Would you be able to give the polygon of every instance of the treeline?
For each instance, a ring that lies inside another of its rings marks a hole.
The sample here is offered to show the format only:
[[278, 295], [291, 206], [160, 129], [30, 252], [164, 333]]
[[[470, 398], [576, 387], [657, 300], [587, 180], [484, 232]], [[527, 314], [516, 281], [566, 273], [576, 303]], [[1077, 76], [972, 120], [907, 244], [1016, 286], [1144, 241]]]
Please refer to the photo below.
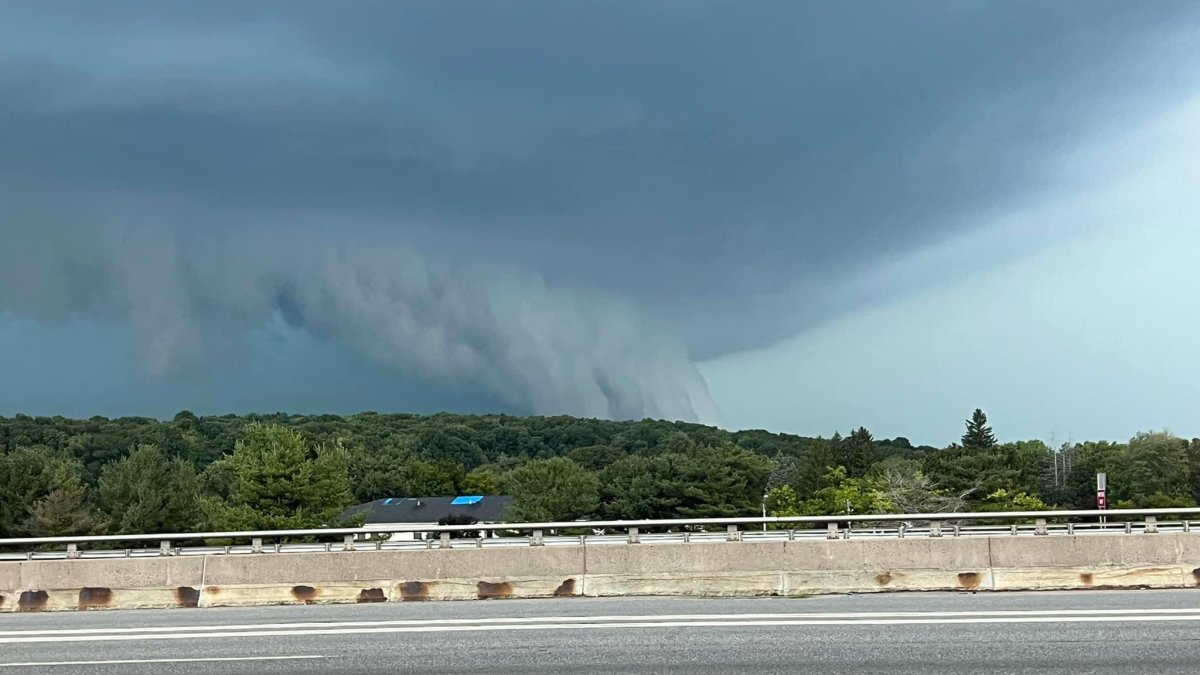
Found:
[[358, 414], [351, 416], [248, 415], [199, 417], [182, 411], [171, 422], [140, 418], [71, 420], [66, 418], [0, 417], [0, 537], [82, 534], [315, 527], [333, 523], [346, 506], [386, 497], [467, 494], [513, 494], [513, 520], [626, 519], [757, 515], [765, 508], [774, 515], [1065, 508], [1093, 508], [1095, 473], [1106, 472], [1111, 506], [1192, 506], [1200, 496], [1200, 440], [1184, 440], [1165, 433], [1140, 433], [1126, 443], [1090, 442], [1051, 448], [1041, 441], [997, 442], [982, 411], [975, 411], [960, 442], [947, 448], [915, 447], [904, 438], [876, 439], [865, 428], [824, 439], [755, 431], [730, 432], [700, 425], [657, 421], [620, 422], [559, 417]]

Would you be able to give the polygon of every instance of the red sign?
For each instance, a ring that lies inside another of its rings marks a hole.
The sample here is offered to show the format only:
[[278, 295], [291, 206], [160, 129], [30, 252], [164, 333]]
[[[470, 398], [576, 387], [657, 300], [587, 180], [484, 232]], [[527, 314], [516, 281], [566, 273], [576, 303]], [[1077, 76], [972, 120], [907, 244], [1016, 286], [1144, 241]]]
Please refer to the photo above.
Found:
[[1100, 491], [1097, 495], [1097, 508], [1104, 511], [1107, 507], [1106, 500], [1106, 496], [1104, 492]]

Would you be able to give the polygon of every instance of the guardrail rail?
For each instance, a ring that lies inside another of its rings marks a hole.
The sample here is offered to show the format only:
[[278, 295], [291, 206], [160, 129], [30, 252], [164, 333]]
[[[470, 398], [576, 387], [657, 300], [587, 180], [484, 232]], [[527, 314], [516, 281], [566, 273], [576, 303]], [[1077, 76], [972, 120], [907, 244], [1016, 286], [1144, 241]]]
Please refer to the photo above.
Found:
[[[329, 551], [380, 550], [398, 548], [453, 548], [458, 546], [636, 544], [646, 541], [729, 541], [814, 538], [843, 539], [854, 537], [916, 537], [1078, 534], [1153, 534], [1163, 530], [1191, 532], [1189, 517], [1200, 515], [1200, 508], [1163, 508], [1155, 509], [934, 513], [926, 514], [857, 514], [814, 516], [711, 518], [505, 523], [484, 523], [464, 525], [399, 525], [382, 530], [378, 527], [70, 536], [0, 539], [0, 560], [165, 555], [192, 555]], [[381, 535], [411, 534], [414, 538], [402, 541], [386, 541]], [[471, 532], [482, 536], [455, 538]], [[309, 539], [308, 543], [288, 540]]]

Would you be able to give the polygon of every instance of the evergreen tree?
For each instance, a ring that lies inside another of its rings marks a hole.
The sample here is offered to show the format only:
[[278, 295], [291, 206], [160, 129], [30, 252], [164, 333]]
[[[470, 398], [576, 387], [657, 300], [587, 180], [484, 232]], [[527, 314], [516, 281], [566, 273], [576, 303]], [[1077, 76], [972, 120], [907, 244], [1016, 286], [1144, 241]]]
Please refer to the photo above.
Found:
[[818, 491], [827, 486], [825, 477], [836, 462], [835, 454], [842, 441], [840, 434], [835, 433], [832, 439], [817, 439], [816, 443], [811, 446], [800, 462], [796, 486], [797, 495], [801, 499], [809, 499]]
[[996, 438], [988, 424], [987, 417], [982, 410], [977, 408], [974, 412], [971, 419], [966, 422], [966, 433], [961, 437], [962, 445], [965, 449], [974, 451], [989, 450], [995, 447], [997, 443]]
[[143, 445], [122, 460], [106, 465], [101, 474], [98, 492], [100, 508], [109, 516], [111, 522], [110, 531], [114, 533], [157, 533], [186, 531], [194, 526], [198, 495], [198, 479], [194, 468], [187, 460], [167, 458], [155, 445]]
[[769, 491], [781, 486], [795, 486], [799, 479], [800, 469], [798, 461], [790, 455], [786, 455], [779, 451], [774, 456], [772, 460], [772, 469], [767, 484], [767, 490]]
[[861, 427], [851, 433], [838, 447], [839, 452], [837, 458], [838, 464], [846, 468], [849, 476], [856, 477], [863, 476], [876, 459], [876, 448], [873, 437], [865, 427]]
[[234, 530], [299, 529], [328, 525], [353, 501], [347, 466], [347, 453], [340, 444], [310, 448], [299, 432], [280, 426], [254, 423], [247, 426], [232, 455], [216, 462], [210, 468], [225, 469], [231, 478], [227, 499], [210, 498], [204, 501], [205, 509], [215, 528]]
[[106, 523], [96, 512], [88, 502], [85, 488], [79, 483], [65, 485], [55, 489], [30, 507], [27, 528], [30, 534], [36, 537], [46, 537], [96, 534], [104, 529]]

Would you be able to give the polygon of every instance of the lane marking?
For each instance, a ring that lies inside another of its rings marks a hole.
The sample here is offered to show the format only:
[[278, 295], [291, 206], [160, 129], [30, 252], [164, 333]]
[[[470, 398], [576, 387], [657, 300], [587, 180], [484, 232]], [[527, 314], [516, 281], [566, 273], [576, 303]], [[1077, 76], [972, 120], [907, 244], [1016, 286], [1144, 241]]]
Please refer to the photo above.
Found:
[[1200, 622], [1200, 613], [1184, 615], [1097, 616], [1031, 616], [1009, 617], [861, 619], [815, 619], [652, 621], [601, 623], [549, 623], [365, 627], [351, 628], [329, 628], [290, 630], [260, 630], [241, 632], [200, 632], [141, 634], [102, 634], [0, 638], [0, 644], [77, 642], [110, 642], [142, 640], [210, 639], [215, 638], [320, 636], [362, 634], [516, 631], [577, 629], [584, 630], [609, 629], [693, 627], [840, 626], [858, 626], [1049, 623]]
[[365, 628], [399, 626], [445, 626], [490, 624], [640, 622], [724, 620], [869, 619], [1012, 617], [1033, 617], [1046, 616], [1061, 617], [1176, 615], [1200, 614], [1200, 608], [1154, 608], [1145, 609], [1012, 610], [904, 612], [787, 613], [707, 614], [494, 617], [451, 619], [422, 619], [330, 622], [309, 622], [167, 626], [0, 631], [0, 637], [93, 635], [146, 633], [225, 632], [236, 635], [237, 631], [260, 630], [289, 630], [339, 628]]
[[170, 658], [150, 659], [130, 659], [86, 661], [60, 661], [0, 663], [0, 668], [33, 667], [73, 666], [92, 666], [146, 664], [217, 662], [279, 661], [288, 660], [307, 660], [322, 659], [326, 657], [319, 655], [290, 655], [286, 656], [227, 657]]

